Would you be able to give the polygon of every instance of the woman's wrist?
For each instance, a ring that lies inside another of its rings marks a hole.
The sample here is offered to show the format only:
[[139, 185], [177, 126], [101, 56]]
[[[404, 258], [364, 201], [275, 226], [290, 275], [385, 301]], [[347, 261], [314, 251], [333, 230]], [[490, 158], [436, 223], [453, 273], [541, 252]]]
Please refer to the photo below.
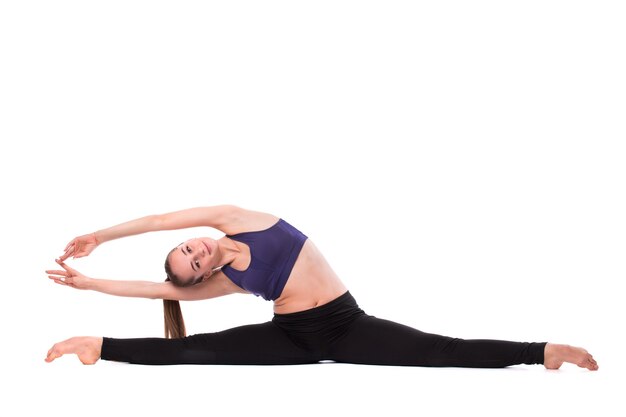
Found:
[[96, 285], [98, 280], [94, 278], [89, 277], [85, 277], [84, 283], [83, 285], [83, 289], [88, 290], [93, 290], [97, 291]]
[[103, 241], [103, 239], [101, 235], [101, 231], [95, 231], [97, 232], [93, 232], [92, 235], [93, 236], [95, 240], [97, 245], [101, 244]]

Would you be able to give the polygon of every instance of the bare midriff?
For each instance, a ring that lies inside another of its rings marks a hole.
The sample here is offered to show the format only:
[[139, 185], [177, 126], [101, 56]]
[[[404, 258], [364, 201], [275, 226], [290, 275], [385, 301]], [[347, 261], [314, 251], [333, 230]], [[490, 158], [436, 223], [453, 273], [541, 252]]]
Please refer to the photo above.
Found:
[[348, 290], [330, 266], [322, 254], [309, 238], [307, 239], [296, 261], [286, 284], [279, 298], [274, 301], [274, 312], [278, 314], [287, 314], [310, 309], [328, 303], [343, 294]]

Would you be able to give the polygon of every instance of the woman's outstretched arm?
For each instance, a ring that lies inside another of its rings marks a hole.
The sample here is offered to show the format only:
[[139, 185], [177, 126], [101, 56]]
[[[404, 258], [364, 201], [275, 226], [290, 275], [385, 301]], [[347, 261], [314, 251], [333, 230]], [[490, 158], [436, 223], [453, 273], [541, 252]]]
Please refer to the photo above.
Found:
[[240, 221], [248, 213], [254, 213], [232, 205], [216, 205], [218, 206], [199, 207], [161, 214], [150, 215], [129, 221], [85, 235], [77, 237], [68, 243], [59, 260], [63, 261], [72, 256], [77, 258], [89, 255], [99, 244], [124, 237], [156, 231], [171, 230], [207, 226], [229, 233], [233, 223]]
[[217, 205], [219, 206], [201, 207], [193, 208], [162, 214], [151, 215], [126, 222], [106, 229], [100, 230], [95, 232], [96, 239], [101, 243], [120, 238], [154, 231], [182, 229], [186, 228], [206, 226], [215, 228], [220, 230], [231, 221], [238, 208], [231, 205]]
[[187, 301], [209, 299], [235, 293], [248, 293], [234, 284], [220, 270], [204, 281], [188, 287], [176, 287], [170, 281], [164, 282], [138, 281], [101, 279], [88, 277], [62, 262], [58, 261], [63, 270], [47, 270], [48, 277], [58, 284], [78, 289], [90, 290], [116, 296]]

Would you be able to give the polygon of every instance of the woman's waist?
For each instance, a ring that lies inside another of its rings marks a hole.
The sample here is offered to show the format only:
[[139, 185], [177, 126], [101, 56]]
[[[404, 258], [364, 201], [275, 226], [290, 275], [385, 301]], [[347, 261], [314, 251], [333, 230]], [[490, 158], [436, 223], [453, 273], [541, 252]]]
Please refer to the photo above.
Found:
[[333, 274], [324, 274], [317, 272], [307, 274], [302, 274], [296, 273], [290, 276], [281, 294], [274, 302], [274, 312], [278, 314], [287, 314], [315, 308], [323, 305], [334, 300], [348, 291], [345, 285]]
[[309, 293], [301, 292], [297, 293], [283, 292], [279, 298], [274, 301], [274, 313], [280, 315], [294, 314], [295, 313], [306, 311], [326, 305], [344, 294], [348, 290], [345, 288], [336, 288], [338, 289]]
[[[310, 326], [320, 326], [324, 327], [329, 322], [339, 322], [364, 314], [349, 291], [346, 290], [342, 293], [337, 295], [331, 299], [312, 307], [289, 312], [274, 312], [273, 322], [281, 326], [291, 327]], [[283, 311], [290, 311], [286, 309]]]

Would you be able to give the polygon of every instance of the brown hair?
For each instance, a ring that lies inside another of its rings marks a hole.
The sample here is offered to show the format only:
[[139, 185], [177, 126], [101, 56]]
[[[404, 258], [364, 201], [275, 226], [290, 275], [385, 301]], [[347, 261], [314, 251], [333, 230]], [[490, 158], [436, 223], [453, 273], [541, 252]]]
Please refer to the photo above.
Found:
[[[163, 299], [164, 311], [164, 322], [165, 338], [181, 338], [186, 337], [186, 331], [183, 317], [179, 301], [177, 300], [169, 300]], [[171, 281], [176, 286], [185, 286], [181, 279], [172, 272], [169, 260], [169, 255], [177, 248], [173, 248], [167, 256], [165, 262], [165, 269], [167, 277], [165, 281]]]

